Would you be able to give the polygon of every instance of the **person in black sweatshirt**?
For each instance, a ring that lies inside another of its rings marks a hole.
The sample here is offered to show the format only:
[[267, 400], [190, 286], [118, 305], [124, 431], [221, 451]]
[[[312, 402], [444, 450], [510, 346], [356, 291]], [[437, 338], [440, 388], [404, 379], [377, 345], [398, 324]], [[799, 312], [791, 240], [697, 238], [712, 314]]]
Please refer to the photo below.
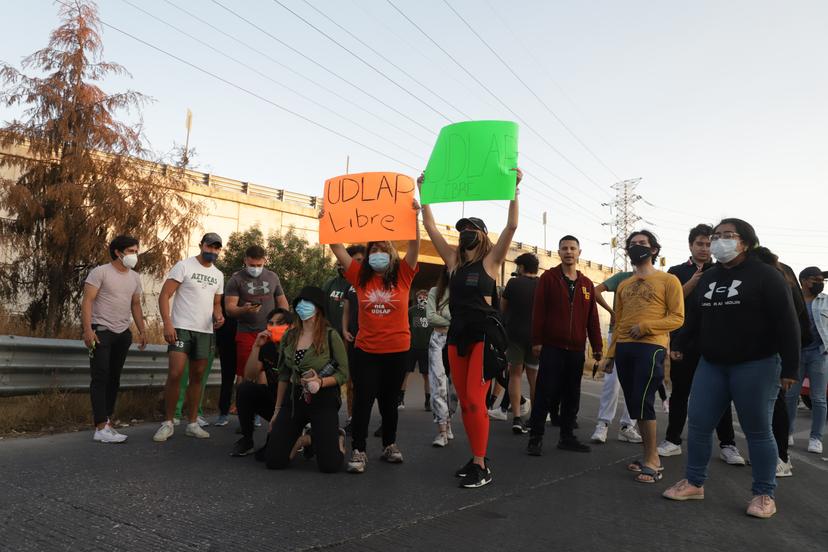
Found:
[[675, 500], [703, 499], [713, 432], [726, 408], [733, 400], [749, 446], [753, 478], [753, 496], [746, 514], [767, 519], [776, 513], [774, 495], [778, 452], [771, 429], [772, 414], [780, 386], [789, 387], [796, 377], [799, 361], [800, 330], [788, 285], [778, 270], [755, 257], [759, 241], [753, 226], [740, 219], [723, 219], [713, 230], [711, 250], [718, 263], [702, 276], [692, 297], [687, 300], [688, 316], [685, 328], [674, 347], [679, 351], [695, 346], [702, 354], [691, 389], [688, 417], [688, 455], [685, 478], [663, 493], [663, 497]]

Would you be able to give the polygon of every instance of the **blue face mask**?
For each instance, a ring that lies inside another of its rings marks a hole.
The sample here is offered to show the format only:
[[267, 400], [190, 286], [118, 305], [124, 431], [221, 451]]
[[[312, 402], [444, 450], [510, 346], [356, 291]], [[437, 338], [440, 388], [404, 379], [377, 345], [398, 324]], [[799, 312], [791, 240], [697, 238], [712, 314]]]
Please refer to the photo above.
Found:
[[382, 272], [386, 270], [390, 263], [390, 254], [383, 252], [379, 252], [370, 254], [368, 260], [370, 265], [372, 269], [378, 272]]
[[217, 253], [203, 251], [202, 250], [201, 255], [204, 261], [210, 263], [214, 262], [217, 259], [218, 255]]
[[313, 317], [316, 312], [316, 306], [312, 303], [306, 300], [300, 300], [295, 307], [295, 311], [301, 320], [305, 321]]

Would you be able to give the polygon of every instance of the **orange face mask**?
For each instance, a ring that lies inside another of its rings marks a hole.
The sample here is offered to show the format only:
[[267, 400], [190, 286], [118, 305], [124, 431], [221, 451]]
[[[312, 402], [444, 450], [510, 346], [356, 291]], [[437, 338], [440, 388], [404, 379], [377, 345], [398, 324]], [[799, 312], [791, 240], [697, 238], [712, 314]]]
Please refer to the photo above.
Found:
[[269, 326], [268, 329], [271, 335], [271, 340], [275, 343], [279, 343], [289, 327], [288, 325], [277, 325], [275, 326]]

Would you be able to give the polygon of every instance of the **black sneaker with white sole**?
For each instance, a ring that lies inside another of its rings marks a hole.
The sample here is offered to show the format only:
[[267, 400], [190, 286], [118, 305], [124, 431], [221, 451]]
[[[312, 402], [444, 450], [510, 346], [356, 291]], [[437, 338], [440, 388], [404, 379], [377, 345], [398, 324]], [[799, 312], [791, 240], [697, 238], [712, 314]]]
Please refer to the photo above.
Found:
[[480, 488], [492, 482], [492, 474], [489, 467], [483, 468], [476, 464], [472, 464], [465, 476], [461, 479], [460, 486], [462, 488]]
[[254, 451], [254, 445], [253, 440], [243, 437], [234, 443], [234, 445], [230, 455], [234, 457], [242, 457], [246, 456]]
[[591, 451], [591, 447], [587, 445], [580, 442], [577, 438], [573, 437], [569, 437], [559, 440], [557, 447], [558, 449], [576, 452], [582, 452], [587, 453]]
[[529, 432], [529, 428], [528, 428], [520, 417], [513, 418], [512, 430], [515, 435], [521, 435], [525, 434]]
[[[474, 465], [474, 458], [471, 458], [467, 463], [456, 470], [454, 476], [458, 478], [462, 478], [466, 477], [471, 470]], [[489, 462], [488, 456], [484, 461], [488, 467]]]
[[533, 456], [542, 456], [542, 437], [535, 436], [530, 438], [527, 446], [527, 454]]

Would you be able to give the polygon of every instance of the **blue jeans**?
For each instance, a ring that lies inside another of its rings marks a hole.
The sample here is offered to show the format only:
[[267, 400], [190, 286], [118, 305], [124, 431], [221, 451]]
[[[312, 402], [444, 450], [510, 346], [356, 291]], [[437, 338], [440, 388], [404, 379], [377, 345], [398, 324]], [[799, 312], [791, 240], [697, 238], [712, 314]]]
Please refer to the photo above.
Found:
[[752, 494], [773, 496], [776, 485], [776, 468], [778, 451], [771, 428], [772, 414], [780, 386], [781, 361], [778, 356], [731, 365], [713, 364], [702, 357], [697, 368], [690, 393], [688, 417], [688, 457], [685, 476], [692, 485], [702, 486], [706, 479], [711, 452], [713, 432], [731, 401], [735, 404], [741, 427], [747, 439], [753, 475]]
[[786, 396], [786, 402], [790, 423], [790, 433], [794, 434], [794, 426], [798, 399], [800, 393], [802, 380], [807, 376], [810, 381], [810, 395], [812, 406], [812, 420], [810, 434], [810, 438], [822, 441], [828, 407], [826, 403], [826, 388], [828, 384], [828, 355], [824, 354], [818, 349], [803, 349], [800, 362], [799, 382], [789, 389]]

